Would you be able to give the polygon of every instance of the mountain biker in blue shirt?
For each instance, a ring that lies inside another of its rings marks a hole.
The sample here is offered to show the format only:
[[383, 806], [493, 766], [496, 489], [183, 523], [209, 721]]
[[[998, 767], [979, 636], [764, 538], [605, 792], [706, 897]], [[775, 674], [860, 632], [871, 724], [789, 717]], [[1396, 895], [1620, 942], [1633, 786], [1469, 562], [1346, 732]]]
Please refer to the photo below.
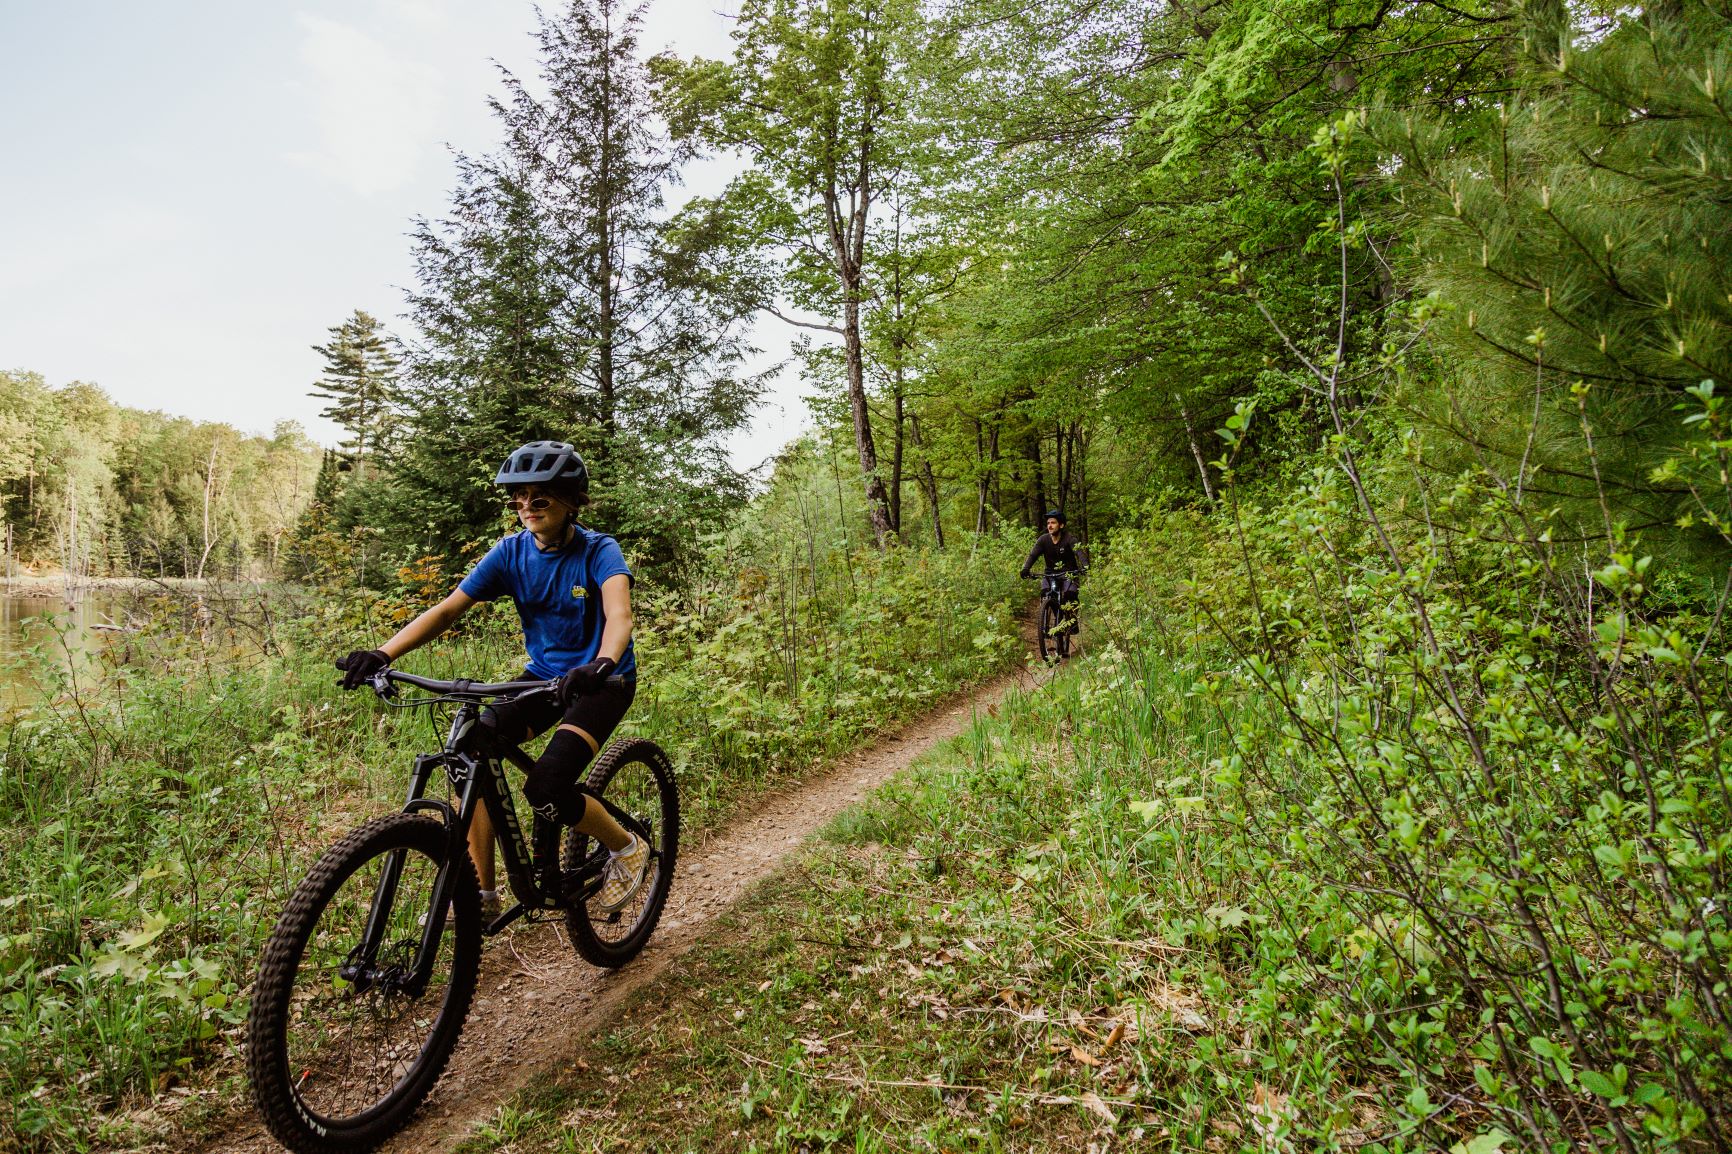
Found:
[[[482, 740], [494, 746], [518, 745], [557, 722], [557, 727], [525, 780], [523, 793], [536, 817], [535, 851], [537, 872], [545, 878], [556, 862], [558, 825], [570, 825], [605, 844], [612, 852], [598, 902], [607, 912], [623, 907], [641, 886], [647, 871], [649, 847], [588, 798], [578, 783], [583, 770], [619, 724], [635, 697], [637, 671], [632, 641], [631, 573], [616, 540], [579, 524], [576, 513], [588, 502], [588, 472], [576, 449], [564, 442], [536, 441], [515, 449], [495, 476], [524, 529], [500, 540], [443, 601], [419, 615], [376, 650], [354, 651], [338, 661], [345, 689], [358, 688], [395, 660], [444, 632], [477, 602], [511, 597], [521, 621], [528, 659], [523, 679], [560, 679], [558, 696], [501, 702], [481, 715]], [[492, 816], [481, 806], [468, 834], [487, 917], [498, 913]]]

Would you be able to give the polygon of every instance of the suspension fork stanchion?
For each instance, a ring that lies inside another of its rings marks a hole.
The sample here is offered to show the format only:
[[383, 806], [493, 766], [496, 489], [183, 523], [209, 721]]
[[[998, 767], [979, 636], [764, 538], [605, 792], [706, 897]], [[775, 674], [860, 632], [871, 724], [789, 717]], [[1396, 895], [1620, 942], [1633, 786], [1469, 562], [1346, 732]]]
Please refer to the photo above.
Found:
[[[371, 965], [376, 959], [394, 903], [407, 851], [400, 849], [390, 852], [375, 888], [362, 938], [351, 955], [350, 964], [361, 963]], [[440, 760], [437, 756], [419, 755], [415, 759], [404, 808], [406, 812], [418, 808], [416, 803], [422, 799], [434, 765]]]
[[[458, 854], [468, 855], [467, 834], [478, 798], [480, 767], [475, 761], [466, 757], [468, 771], [461, 776], [461, 792], [456, 810], [456, 820], [449, 830], [449, 848], [445, 860], [435, 876], [429, 909], [422, 928], [422, 935], [409, 985], [411, 992], [417, 996], [424, 991], [436, 960], [451, 902], [452, 877], [457, 867]], [[454, 774], [454, 782], [460, 779]]]

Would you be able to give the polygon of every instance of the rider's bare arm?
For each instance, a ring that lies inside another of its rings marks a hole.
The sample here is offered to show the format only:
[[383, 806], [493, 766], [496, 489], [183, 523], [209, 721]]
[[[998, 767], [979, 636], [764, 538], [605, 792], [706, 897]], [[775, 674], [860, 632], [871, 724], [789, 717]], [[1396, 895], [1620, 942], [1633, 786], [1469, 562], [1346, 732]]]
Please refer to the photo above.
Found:
[[379, 648], [393, 661], [447, 631], [476, 601], [459, 589], [454, 591], [438, 604], [425, 611], [410, 622]]
[[627, 574], [617, 574], [604, 581], [600, 590], [605, 624], [598, 654], [617, 662], [622, 658], [630, 641], [633, 625], [633, 615], [630, 592], [632, 580]]

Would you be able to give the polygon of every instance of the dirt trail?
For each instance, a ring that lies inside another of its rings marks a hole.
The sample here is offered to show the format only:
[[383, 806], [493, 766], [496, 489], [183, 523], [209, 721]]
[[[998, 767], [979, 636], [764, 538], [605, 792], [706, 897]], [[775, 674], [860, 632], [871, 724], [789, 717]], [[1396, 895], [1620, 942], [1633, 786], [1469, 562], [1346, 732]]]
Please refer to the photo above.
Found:
[[[1028, 672], [1020, 668], [972, 691], [952, 697], [944, 706], [848, 756], [822, 776], [759, 801], [750, 813], [720, 830], [693, 851], [682, 852], [675, 885], [656, 935], [641, 957], [617, 972], [598, 971], [577, 957], [557, 923], [518, 927], [487, 944], [474, 1010], [443, 1078], [410, 1126], [381, 1149], [396, 1154], [450, 1150], [535, 1075], [582, 1054], [590, 1036], [606, 1028], [629, 995], [652, 980], [709, 932], [715, 920], [757, 883], [774, 873], [799, 844], [938, 742], [962, 732], [976, 712], [999, 700], [1012, 686], [1031, 683]], [[199, 1147], [201, 1154], [281, 1151], [251, 1113], [237, 1120], [224, 1135]]]

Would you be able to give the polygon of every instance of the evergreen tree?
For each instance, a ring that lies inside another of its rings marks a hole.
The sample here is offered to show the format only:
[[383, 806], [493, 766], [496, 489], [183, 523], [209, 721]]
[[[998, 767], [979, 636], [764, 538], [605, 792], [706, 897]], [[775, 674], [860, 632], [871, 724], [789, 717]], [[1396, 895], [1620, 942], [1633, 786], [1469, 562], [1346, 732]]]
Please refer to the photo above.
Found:
[[[1732, 126], [1725, 92], [1732, 28], [1723, 6], [1695, 1], [1619, 10], [1600, 19], [1535, 4], [1520, 27], [1524, 63], [1519, 96], [1465, 124], [1427, 114], [1390, 115], [1377, 122], [1385, 146], [1400, 155], [1405, 226], [1416, 239], [1416, 274], [1452, 308], [1441, 331], [1459, 387], [1450, 391], [1451, 407], [1427, 406], [1471, 459], [1493, 459], [1533, 494], [1582, 498], [1578, 511], [1592, 526], [1601, 523], [1600, 489], [1634, 525], [1669, 519], [1690, 502], [1675, 477], [1650, 477], [1685, 430], [1674, 411], [1702, 381], [1732, 382], [1732, 303], [1726, 272], [1732, 265], [1732, 216], [1726, 190], [1732, 179]], [[1584, 416], [1593, 430], [1594, 457], [1580, 435]]]
[[664, 217], [664, 194], [685, 154], [658, 136], [648, 102], [646, 69], [635, 53], [642, 8], [626, 11], [614, 0], [575, 0], [559, 17], [543, 16], [538, 36], [543, 96], [507, 74], [505, 98], [491, 102], [505, 138], [497, 153], [458, 159], [459, 182], [450, 215], [415, 228], [418, 287], [409, 300], [422, 337], [411, 362], [410, 438], [397, 458], [390, 518], [420, 550], [457, 559], [464, 545], [494, 533], [500, 521], [492, 474], [507, 451], [529, 438], [574, 441], [589, 461], [603, 523], [654, 527], [664, 535], [653, 550], [663, 557], [691, 539], [685, 516], [655, 513], [671, 499], [688, 512], [740, 486], [714, 449], [717, 438], [742, 424], [760, 382], [741, 377], [743, 310], [710, 268], [715, 229], [700, 212]]
[[332, 336], [328, 344], [313, 347], [325, 360], [323, 374], [312, 394], [332, 401], [320, 414], [345, 428], [352, 436], [342, 444], [358, 476], [366, 477], [369, 451], [378, 449], [390, 429], [397, 398], [397, 373], [400, 364], [391, 340], [377, 320], [358, 308], [350, 318], [328, 330]]

